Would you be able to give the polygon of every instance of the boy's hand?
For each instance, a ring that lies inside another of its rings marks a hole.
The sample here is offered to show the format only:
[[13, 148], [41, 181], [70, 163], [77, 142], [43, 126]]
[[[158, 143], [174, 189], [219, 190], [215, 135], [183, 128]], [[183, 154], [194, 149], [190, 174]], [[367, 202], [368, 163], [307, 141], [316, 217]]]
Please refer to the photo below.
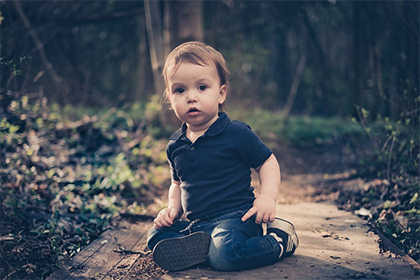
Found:
[[253, 206], [242, 218], [242, 222], [247, 220], [254, 215], [256, 215], [255, 222], [258, 224], [262, 223], [273, 222], [275, 219], [276, 205], [276, 201], [268, 195], [264, 194], [260, 194], [254, 201]]
[[169, 227], [172, 226], [175, 219], [178, 218], [179, 214], [178, 210], [176, 208], [170, 207], [171, 208], [166, 208], [160, 211], [158, 215], [154, 220], [154, 226], [157, 230], [158, 229], [165, 227]]

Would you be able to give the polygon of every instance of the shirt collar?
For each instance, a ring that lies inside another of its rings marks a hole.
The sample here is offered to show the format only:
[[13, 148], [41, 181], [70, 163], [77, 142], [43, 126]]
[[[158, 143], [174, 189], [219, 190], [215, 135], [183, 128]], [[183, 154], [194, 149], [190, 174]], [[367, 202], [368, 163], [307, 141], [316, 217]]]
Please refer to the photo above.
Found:
[[[205, 133], [204, 135], [207, 136], [215, 136], [222, 132], [226, 127], [230, 121], [230, 119], [228, 116], [225, 112], [219, 112], [219, 117], [208, 129]], [[184, 139], [186, 132], [187, 127], [186, 123], [183, 123], [180, 129], [177, 130], [170, 138], [170, 140], [180, 140]]]

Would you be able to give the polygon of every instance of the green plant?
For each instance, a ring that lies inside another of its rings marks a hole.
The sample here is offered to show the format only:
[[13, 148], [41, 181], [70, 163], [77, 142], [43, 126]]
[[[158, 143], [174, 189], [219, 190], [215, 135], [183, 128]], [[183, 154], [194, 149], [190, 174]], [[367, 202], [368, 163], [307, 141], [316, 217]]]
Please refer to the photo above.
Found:
[[0, 65], [4, 65], [10, 69], [11, 70], [11, 74], [15, 76], [20, 75], [21, 75], [22, 72], [20, 68], [19, 67], [23, 64], [27, 64], [27, 60], [30, 59], [32, 59], [30, 55], [26, 55], [26, 56], [19, 57], [19, 58], [17, 61], [13, 59], [6, 60], [5, 57], [0, 57]]
[[240, 120], [250, 125], [253, 130], [265, 141], [272, 141], [286, 143], [300, 147], [328, 144], [342, 144], [364, 138], [364, 132], [361, 126], [350, 121], [337, 118], [329, 118], [313, 116], [292, 116], [285, 121], [280, 112], [265, 111], [257, 108], [244, 114], [245, 110], [236, 110], [234, 109], [229, 111], [231, 118]]
[[420, 132], [418, 129], [418, 122], [413, 123], [412, 118], [402, 116], [398, 121], [393, 121], [389, 119], [391, 118], [378, 116], [374, 123], [369, 123], [369, 112], [363, 108], [358, 108], [360, 122], [370, 139], [373, 147], [370, 151], [370, 153], [365, 155], [361, 162], [364, 167], [364, 175], [366, 176], [370, 174], [374, 176], [384, 177], [391, 182], [397, 178], [411, 176], [419, 176], [420, 166]]

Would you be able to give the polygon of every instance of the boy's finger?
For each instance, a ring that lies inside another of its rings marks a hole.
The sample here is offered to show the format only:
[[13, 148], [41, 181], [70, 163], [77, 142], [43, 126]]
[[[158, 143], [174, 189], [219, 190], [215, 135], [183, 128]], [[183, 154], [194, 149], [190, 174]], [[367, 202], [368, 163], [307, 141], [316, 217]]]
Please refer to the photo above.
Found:
[[255, 208], [253, 207], [242, 217], [242, 221], [244, 222], [254, 215], [257, 212]]
[[161, 223], [157, 220], [154, 221], [154, 227], [157, 229], [163, 228], [162, 227]]
[[167, 217], [164, 217], [163, 221], [163, 225], [166, 227], [170, 227], [172, 225], [173, 221], [169, 216], [165, 216]]
[[256, 225], [257, 224], [261, 224], [262, 220], [263, 222], [264, 214], [262, 213], [257, 213], [255, 220]]
[[270, 215], [269, 220], [270, 223], [274, 222], [275, 218], [275, 213], [272, 215]]

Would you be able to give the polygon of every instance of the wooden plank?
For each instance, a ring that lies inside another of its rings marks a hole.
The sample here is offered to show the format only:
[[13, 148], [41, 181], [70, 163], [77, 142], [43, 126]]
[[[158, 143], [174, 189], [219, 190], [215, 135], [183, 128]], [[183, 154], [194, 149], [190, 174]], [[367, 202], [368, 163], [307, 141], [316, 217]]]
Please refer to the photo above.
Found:
[[110, 230], [105, 232], [97, 239], [50, 277], [49, 280], [59, 280], [90, 279], [115, 279], [108, 275], [114, 275], [123, 273], [129, 269], [139, 256], [138, 254], [120, 254], [121, 249], [135, 252], [144, 250], [148, 230], [153, 225], [143, 222], [135, 224], [124, 223], [122, 228], [114, 230]]
[[109, 238], [108, 242], [97, 251], [89, 258], [83, 264], [80, 269], [73, 270], [70, 276], [65, 280], [84, 279], [101, 279], [112, 268], [114, 264], [118, 262], [118, 258], [120, 257], [120, 254], [113, 254], [114, 249], [118, 248], [118, 242], [122, 241], [126, 238], [129, 233], [127, 230], [120, 230], [116, 231], [114, 230], [109, 233], [108, 232]]
[[57, 280], [66, 279], [72, 272], [74, 270], [82, 268], [84, 263], [102, 247], [107, 243], [109, 238], [108, 234], [113, 234], [108, 230], [90, 244], [83, 250], [79, 253], [72, 259], [70, 260], [61, 268], [47, 279], [53, 280]]
[[138, 258], [145, 256], [149, 252], [146, 244], [147, 238], [147, 233], [149, 229], [152, 225], [149, 223], [142, 223], [132, 232], [137, 232], [137, 235], [131, 235], [126, 241], [127, 253], [122, 255], [122, 257], [118, 263], [113, 267], [103, 279], [106, 280], [113, 280], [122, 278], [131, 270], [133, 266], [136, 262]]
[[106, 245], [102, 247], [87, 261], [83, 270], [76, 270], [72, 272], [70, 280], [73, 278], [71, 277], [78, 278], [82, 277], [88, 279], [95, 278], [102, 279], [115, 267], [116, 267], [123, 257], [120, 253], [113, 251], [120, 248], [128, 248], [133, 246], [133, 242], [135, 244], [140, 236], [142, 236], [141, 231], [139, 234], [139, 227], [130, 227], [127, 229], [123, 229], [118, 231], [114, 231], [113, 237]]

